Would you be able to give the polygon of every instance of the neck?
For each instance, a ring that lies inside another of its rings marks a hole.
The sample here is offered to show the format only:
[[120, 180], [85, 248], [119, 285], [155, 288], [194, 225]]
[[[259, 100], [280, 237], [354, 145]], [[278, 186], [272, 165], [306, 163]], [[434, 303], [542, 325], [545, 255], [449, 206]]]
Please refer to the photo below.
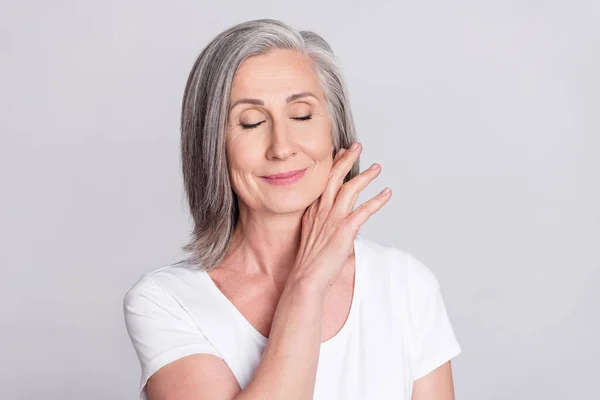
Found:
[[286, 280], [295, 260], [300, 243], [302, 224], [302, 217], [304, 210], [292, 213], [280, 214], [250, 212], [240, 201], [240, 211], [237, 223], [233, 233], [231, 244], [228, 250], [223, 263], [228, 268], [244, 274], [253, 275], [265, 275], [275, 281], [282, 282]]

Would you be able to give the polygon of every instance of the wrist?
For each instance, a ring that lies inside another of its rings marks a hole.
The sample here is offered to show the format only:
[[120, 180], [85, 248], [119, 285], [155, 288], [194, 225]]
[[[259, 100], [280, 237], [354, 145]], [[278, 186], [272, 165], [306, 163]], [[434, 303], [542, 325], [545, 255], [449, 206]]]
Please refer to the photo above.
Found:
[[325, 283], [323, 283], [313, 277], [292, 272], [288, 277], [285, 286], [285, 290], [289, 290], [298, 293], [305, 294], [311, 297], [320, 297], [324, 299], [326, 291], [328, 285]]

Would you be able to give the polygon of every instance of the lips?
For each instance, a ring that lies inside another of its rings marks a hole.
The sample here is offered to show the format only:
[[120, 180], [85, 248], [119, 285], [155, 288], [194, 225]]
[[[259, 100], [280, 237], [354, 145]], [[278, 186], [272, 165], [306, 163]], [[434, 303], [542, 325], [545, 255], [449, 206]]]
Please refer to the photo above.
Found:
[[261, 177], [264, 181], [270, 184], [279, 186], [290, 185], [301, 180], [305, 173], [307, 169], [306, 167], [305, 169], [289, 171], [284, 173], [274, 174], [270, 175], [262, 176]]
[[298, 170], [288, 171], [288, 172], [270, 175], [266, 175], [261, 177], [268, 179], [282, 179], [292, 177], [304, 171], [306, 169], [300, 169]]

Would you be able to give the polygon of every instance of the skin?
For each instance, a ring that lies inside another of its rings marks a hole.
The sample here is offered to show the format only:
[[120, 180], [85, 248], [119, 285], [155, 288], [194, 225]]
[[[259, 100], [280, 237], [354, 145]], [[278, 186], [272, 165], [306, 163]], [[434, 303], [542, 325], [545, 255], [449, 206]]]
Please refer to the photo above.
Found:
[[[230, 106], [242, 99], [259, 99], [263, 104], [238, 103], [230, 110], [226, 135], [226, 150], [232, 187], [238, 197], [240, 213], [230, 246], [222, 263], [209, 274], [217, 286], [256, 329], [270, 339], [250, 385], [243, 392], [225, 362], [214, 355], [196, 354], [184, 357], [159, 369], [148, 381], [147, 394], [151, 400], [216, 399], [312, 399], [320, 343], [334, 336], [344, 324], [349, 313], [353, 292], [355, 263], [351, 245], [354, 232], [389, 199], [391, 193], [377, 195], [354, 213], [350, 214], [359, 192], [379, 174], [380, 167], [360, 173], [343, 192], [339, 191], [343, 178], [363, 149], [343, 151], [332, 159], [331, 121], [326, 108], [324, 96], [310, 61], [306, 56], [291, 51], [277, 50], [268, 54], [252, 57], [244, 61], [235, 74], [230, 99]], [[412, 400], [454, 399], [450, 366], [449, 362], [414, 383]], [[302, 179], [292, 185], [278, 186], [264, 181], [260, 176], [307, 168]], [[304, 96], [285, 102], [289, 95], [311, 92], [316, 97]], [[258, 125], [252, 129], [244, 129], [244, 125]], [[309, 116], [306, 120], [293, 119]]]
[[[309, 60], [296, 52], [278, 51], [272, 54], [248, 59], [239, 67], [234, 79], [231, 95], [232, 103], [238, 99], [251, 98], [263, 100], [265, 105], [238, 104], [230, 111], [226, 147], [231, 183], [239, 201], [240, 214], [228, 260], [220, 268], [233, 269], [236, 274], [242, 272], [248, 275], [258, 275], [269, 279], [281, 291], [299, 246], [302, 216], [306, 208], [321, 195], [327, 182], [332, 165], [331, 123], [325, 104], [324, 96]], [[259, 176], [290, 171], [308, 167], [303, 179], [291, 186], [277, 186], [264, 182]], [[292, 93], [313, 92], [318, 98], [307, 96], [286, 104], [285, 98]], [[263, 123], [254, 129], [244, 129], [241, 124], [252, 124]], [[311, 120], [301, 121], [292, 118], [311, 116]]]

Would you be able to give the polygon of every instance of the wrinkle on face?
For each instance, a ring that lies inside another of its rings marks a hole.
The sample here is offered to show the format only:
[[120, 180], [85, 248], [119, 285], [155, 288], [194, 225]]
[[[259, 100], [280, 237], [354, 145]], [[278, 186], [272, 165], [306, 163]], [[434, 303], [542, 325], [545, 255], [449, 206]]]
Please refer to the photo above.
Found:
[[[229, 114], [226, 136], [226, 148], [232, 186], [238, 197], [241, 206], [257, 211], [273, 213], [302, 211], [323, 192], [331, 170], [333, 146], [331, 135], [331, 122], [323, 92], [310, 59], [305, 55], [289, 50], [277, 50], [264, 55], [250, 57], [241, 64], [234, 77], [229, 104], [241, 99], [258, 99], [263, 101], [264, 105], [240, 103], [235, 106]], [[301, 168], [308, 168], [303, 179], [289, 186], [275, 186], [264, 181], [260, 176]], [[313, 92], [317, 97], [308, 96], [286, 103], [286, 98], [294, 93]], [[244, 129], [243, 124], [253, 124], [263, 122], [253, 129]], [[292, 119], [308, 115], [312, 118], [304, 121]]]

